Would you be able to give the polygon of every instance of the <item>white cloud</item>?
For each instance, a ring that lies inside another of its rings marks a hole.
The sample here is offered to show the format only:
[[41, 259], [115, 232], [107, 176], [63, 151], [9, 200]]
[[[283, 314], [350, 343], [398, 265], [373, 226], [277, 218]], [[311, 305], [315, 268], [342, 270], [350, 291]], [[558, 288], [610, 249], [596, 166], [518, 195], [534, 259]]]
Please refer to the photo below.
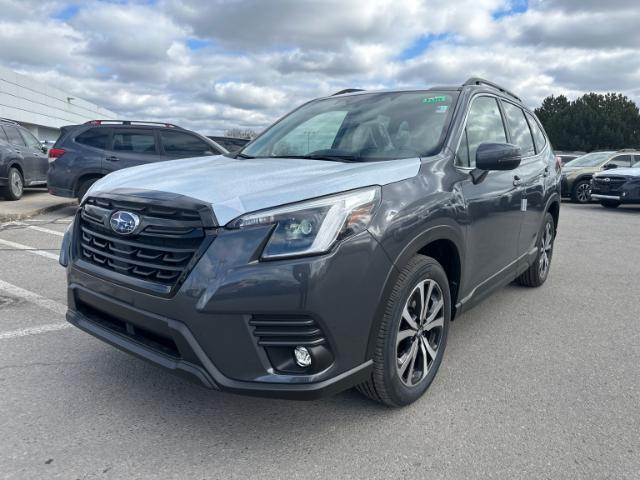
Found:
[[229, 127], [260, 129], [304, 101], [348, 87], [373, 88], [460, 83], [470, 76], [485, 76], [516, 91], [533, 107], [546, 95], [562, 93], [574, 96], [586, 91], [621, 91], [640, 101], [640, 36], [638, 0], [581, 0], [529, 0], [528, 12], [496, 16], [496, 12], [510, 12], [514, 0], [325, 0], [311, 1], [289, 0], [172, 0], [120, 2], [44, 0], [0, 0], [0, 63], [116, 111], [128, 118], [170, 121], [206, 133], [218, 133]]

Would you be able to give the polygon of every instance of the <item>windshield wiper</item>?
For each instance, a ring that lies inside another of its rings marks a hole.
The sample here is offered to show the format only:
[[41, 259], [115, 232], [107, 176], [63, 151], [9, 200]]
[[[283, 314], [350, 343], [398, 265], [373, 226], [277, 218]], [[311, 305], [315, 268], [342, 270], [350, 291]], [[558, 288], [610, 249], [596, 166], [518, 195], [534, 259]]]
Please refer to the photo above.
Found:
[[254, 159], [255, 157], [243, 154], [244, 153], [237, 153], [235, 157], [236, 158], [241, 157], [239, 158], [248, 159]]
[[308, 154], [310, 155], [305, 155], [299, 158], [307, 159], [322, 160], [345, 162], [360, 162], [363, 160], [359, 157], [354, 155], [350, 155], [344, 154], [345, 155], [335, 154]]

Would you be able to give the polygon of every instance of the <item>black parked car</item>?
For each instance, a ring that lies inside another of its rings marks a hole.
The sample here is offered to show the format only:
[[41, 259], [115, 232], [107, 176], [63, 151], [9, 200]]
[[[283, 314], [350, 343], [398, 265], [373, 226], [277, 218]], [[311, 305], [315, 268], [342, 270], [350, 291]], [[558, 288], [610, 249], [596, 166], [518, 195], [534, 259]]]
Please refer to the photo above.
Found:
[[97, 180], [114, 171], [134, 166], [175, 159], [225, 154], [227, 150], [208, 138], [191, 131], [165, 123], [112, 120], [94, 120], [81, 125], [63, 126], [59, 139], [49, 151], [49, 159], [48, 184], [50, 193], [57, 196], [82, 198], [91, 185]]
[[607, 208], [616, 208], [622, 204], [640, 204], [640, 162], [636, 162], [632, 168], [617, 168], [595, 174], [593, 178], [591, 186], [592, 198], [599, 201], [601, 205]]
[[0, 193], [6, 200], [17, 200], [22, 197], [25, 186], [37, 186], [46, 184], [48, 167], [46, 153], [47, 149], [27, 130], [15, 122], [5, 119], [0, 119]]
[[[311, 101], [287, 115], [239, 153], [213, 159], [196, 159], [137, 167], [107, 176], [89, 190], [63, 240], [60, 263], [68, 269], [68, 320], [79, 328], [119, 348], [194, 379], [211, 388], [240, 393], [295, 398], [314, 398], [356, 386], [367, 396], [391, 406], [407, 405], [420, 397], [430, 385], [443, 358], [451, 320], [512, 280], [529, 287], [542, 286], [549, 274], [560, 207], [560, 167], [540, 123], [519, 98], [497, 85], [474, 77], [461, 86], [397, 91], [344, 93]], [[530, 331], [536, 319], [519, 326]]]
[[208, 138], [214, 141], [225, 148], [230, 152], [234, 152], [238, 151], [243, 148], [246, 144], [250, 142], [250, 139], [244, 138], [240, 138], [220, 136], [208, 136]]

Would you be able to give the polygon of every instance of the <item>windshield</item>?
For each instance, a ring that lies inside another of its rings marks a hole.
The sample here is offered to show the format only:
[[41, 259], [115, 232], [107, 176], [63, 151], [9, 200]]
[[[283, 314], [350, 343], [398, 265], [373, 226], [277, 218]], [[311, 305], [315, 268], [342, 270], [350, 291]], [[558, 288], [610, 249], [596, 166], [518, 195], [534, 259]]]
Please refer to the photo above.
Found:
[[439, 152], [458, 92], [412, 92], [375, 93], [322, 99], [306, 104], [278, 122], [241, 152], [241, 156], [311, 158], [351, 161], [369, 161], [406, 158], [432, 155]]
[[613, 152], [594, 152], [579, 157], [565, 164], [566, 167], [587, 167], [598, 166], [609, 158]]

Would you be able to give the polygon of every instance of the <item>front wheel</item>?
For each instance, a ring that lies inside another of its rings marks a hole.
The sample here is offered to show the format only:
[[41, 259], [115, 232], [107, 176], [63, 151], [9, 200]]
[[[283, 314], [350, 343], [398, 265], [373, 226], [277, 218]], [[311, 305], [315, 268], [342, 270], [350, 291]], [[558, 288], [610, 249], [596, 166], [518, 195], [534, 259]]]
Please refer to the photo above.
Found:
[[22, 175], [20, 171], [14, 167], [10, 167], [8, 174], [8, 183], [3, 192], [4, 197], [8, 200], [14, 201], [19, 200], [23, 196], [24, 188], [24, 180]]
[[600, 203], [603, 207], [613, 209], [619, 207], [621, 203], [617, 201], [602, 200]]
[[550, 213], [546, 213], [542, 227], [539, 236], [537, 244], [537, 257], [531, 266], [519, 277], [515, 280], [521, 285], [531, 287], [539, 287], [546, 281], [550, 269], [555, 237], [555, 223], [553, 217]]
[[591, 186], [589, 180], [579, 180], [575, 185], [573, 189], [572, 197], [573, 201], [577, 203], [584, 204], [591, 202]]
[[419, 255], [413, 258], [402, 271], [387, 302], [385, 313], [378, 327], [373, 354], [374, 365], [371, 378], [366, 382], [358, 386], [358, 390], [370, 398], [388, 406], [401, 406], [410, 404], [422, 396], [433, 380], [441, 363], [446, 345], [451, 315], [451, 300], [447, 276], [440, 264], [433, 258]]

